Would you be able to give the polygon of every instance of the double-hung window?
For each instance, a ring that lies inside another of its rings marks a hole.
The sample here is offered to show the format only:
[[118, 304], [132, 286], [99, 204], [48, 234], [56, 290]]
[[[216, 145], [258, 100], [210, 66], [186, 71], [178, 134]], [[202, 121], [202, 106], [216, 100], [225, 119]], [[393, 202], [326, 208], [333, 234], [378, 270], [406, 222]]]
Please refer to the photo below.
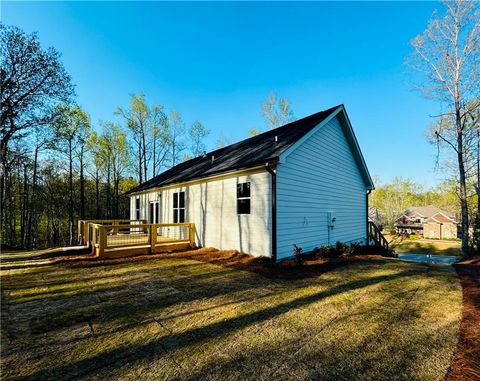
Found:
[[250, 182], [244, 182], [246, 183], [241, 183], [237, 184], [237, 214], [250, 214], [251, 210], [251, 201]]
[[140, 199], [141, 198], [137, 197], [135, 199], [135, 216], [136, 220], [140, 220]]
[[174, 193], [173, 194], [173, 222], [176, 223], [181, 223], [185, 222], [185, 192], [176, 192]]

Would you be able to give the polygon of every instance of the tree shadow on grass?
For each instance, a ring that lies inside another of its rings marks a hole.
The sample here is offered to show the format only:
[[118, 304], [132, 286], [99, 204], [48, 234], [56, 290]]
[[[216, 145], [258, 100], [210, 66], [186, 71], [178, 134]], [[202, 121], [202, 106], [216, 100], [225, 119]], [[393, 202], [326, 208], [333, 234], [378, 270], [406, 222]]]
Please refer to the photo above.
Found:
[[143, 345], [127, 346], [111, 349], [92, 357], [46, 370], [42, 369], [24, 378], [28, 380], [51, 378], [56, 380], [82, 377], [106, 367], [113, 366], [119, 362], [123, 364], [132, 364], [138, 361], [151, 361], [172, 351], [192, 345], [199, 345], [214, 338], [220, 338], [254, 324], [260, 323], [287, 312], [291, 310], [304, 307], [328, 297], [374, 285], [375, 284], [418, 274], [419, 270], [411, 269], [391, 274], [366, 278], [334, 286], [311, 295], [305, 296], [267, 308], [225, 320], [213, 323], [209, 325], [191, 329], [185, 332], [170, 335], [157, 341], [148, 343]]
[[[266, 285], [254, 281], [254, 274], [248, 274], [247, 278], [231, 279], [232, 270], [219, 268], [215, 271], [202, 271], [196, 274], [189, 273], [187, 283], [183, 276], [157, 279], [155, 271], [149, 274], [141, 271], [130, 273], [130, 277], [143, 274], [143, 278], [134, 279], [121, 277], [116, 285], [107, 284], [96, 287], [92, 285], [82, 285], [80, 281], [78, 287], [72, 290], [34, 293], [26, 295], [37, 297], [34, 301], [23, 303], [20, 308], [33, 308], [40, 303], [46, 309], [40, 318], [30, 321], [30, 331], [23, 334], [49, 332], [87, 321], [104, 324], [110, 322], [116, 322], [121, 325], [128, 325], [129, 321], [143, 321], [151, 317], [156, 312], [178, 304], [189, 303], [201, 299], [219, 297], [240, 291], [245, 292]], [[190, 271], [195, 271], [194, 268], [204, 269], [205, 264], [194, 262], [188, 265]]]

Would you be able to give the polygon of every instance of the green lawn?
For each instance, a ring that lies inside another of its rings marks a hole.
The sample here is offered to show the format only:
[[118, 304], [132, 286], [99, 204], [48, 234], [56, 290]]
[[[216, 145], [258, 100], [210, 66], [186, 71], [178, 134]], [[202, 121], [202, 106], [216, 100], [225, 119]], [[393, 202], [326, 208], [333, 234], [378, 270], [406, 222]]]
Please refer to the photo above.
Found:
[[461, 243], [458, 241], [436, 240], [417, 239], [413, 240], [406, 238], [391, 236], [386, 235], [386, 239], [390, 242], [390, 246], [394, 248], [396, 253], [405, 253], [428, 254], [451, 256], [457, 256], [461, 255]]
[[271, 280], [256, 274], [184, 258], [167, 258], [93, 267], [61, 268], [41, 259], [30, 260], [30, 254], [24, 254], [17, 261], [5, 256], [1, 271], [2, 293], [1, 327], [2, 331], [2, 379], [146, 380], [161, 379], [196, 380], [305, 380], [309, 379], [338, 380], [441, 380], [449, 365], [457, 340], [462, 304], [461, 287], [452, 268], [409, 263], [388, 259], [358, 261], [317, 277], [299, 280]]

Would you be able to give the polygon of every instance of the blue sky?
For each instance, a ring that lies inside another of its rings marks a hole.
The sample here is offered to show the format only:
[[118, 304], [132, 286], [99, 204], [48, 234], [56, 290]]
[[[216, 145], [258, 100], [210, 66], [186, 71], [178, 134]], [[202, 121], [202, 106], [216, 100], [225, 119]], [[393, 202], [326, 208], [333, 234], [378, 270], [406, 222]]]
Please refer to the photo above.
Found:
[[144, 92], [149, 103], [159, 103], [179, 111], [188, 126], [197, 119], [212, 131], [208, 143], [212, 149], [220, 135], [233, 142], [248, 137], [248, 128], [266, 128], [260, 112], [261, 104], [271, 90], [291, 101], [295, 116], [299, 118], [340, 103], [345, 104], [371, 173], [385, 182], [396, 176], [410, 178], [424, 185], [434, 185], [444, 177], [434, 170], [436, 149], [425, 141], [424, 132], [438, 110], [438, 105], [423, 98], [411, 88], [409, 70], [403, 63], [404, 57], [410, 52], [409, 41], [424, 30], [435, 8], [441, 8], [441, 4], [434, 2], [392, 2], [240, 3], [66, 2], [1, 2], [1, 18], [3, 22], [18, 26], [27, 32], [37, 31], [43, 46], [53, 46], [62, 53], [62, 59], [75, 84], [79, 103], [91, 116], [95, 125], [99, 119], [115, 119], [113, 113], [117, 106], [127, 106], [129, 94]]

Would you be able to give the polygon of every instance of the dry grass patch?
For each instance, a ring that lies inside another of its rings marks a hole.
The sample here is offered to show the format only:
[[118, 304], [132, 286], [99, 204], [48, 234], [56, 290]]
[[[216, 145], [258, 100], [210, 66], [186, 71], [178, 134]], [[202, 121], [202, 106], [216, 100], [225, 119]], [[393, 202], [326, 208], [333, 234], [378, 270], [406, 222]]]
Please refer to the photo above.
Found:
[[458, 241], [438, 240], [418, 239], [412, 240], [404, 237], [392, 236], [387, 237], [390, 243], [390, 246], [394, 249], [396, 253], [404, 253], [427, 254], [451, 256], [457, 256], [461, 255], [461, 243]]
[[226, 265], [225, 261], [232, 253], [217, 253], [220, 266], [204, 261], [197, 261], [192, 251], [188, 259], [179, 254], [155, 256], [155, 260], [131, 259], [91, 265], [89, 261], [58, 265], [27, 266], [2, 270], [2, 379], [76, 379], [129, 380], [169, 379], [190, 380], [299, 379], [374, 380], [383, 379], [438, 380], [443, 378], [456, 344], [461, 311], [461, 287], [451, 267], [437, 267], [385, 259], [352, 261], [321, 275], [297, 279], [269, 278]]

